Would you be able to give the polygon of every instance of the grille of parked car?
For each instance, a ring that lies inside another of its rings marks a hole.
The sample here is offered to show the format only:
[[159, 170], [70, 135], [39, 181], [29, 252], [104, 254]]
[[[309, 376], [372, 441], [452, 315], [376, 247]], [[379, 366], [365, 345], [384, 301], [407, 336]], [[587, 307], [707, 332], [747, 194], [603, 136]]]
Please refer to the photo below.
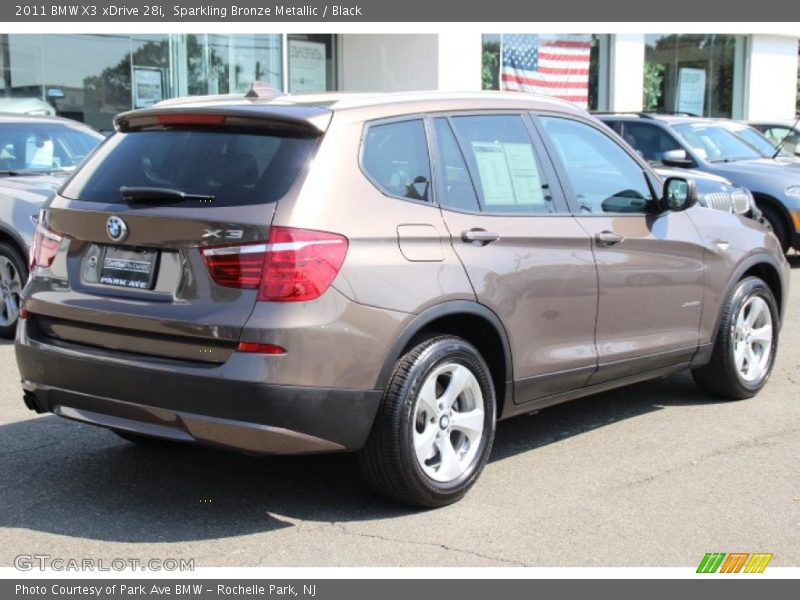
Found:
[[710, 208], [729, 212], [733, 212], [734, 204], [734, 200], [730, 194], [725, 192], [717, 192], [706, 194], [704, 197], [706, 205]]

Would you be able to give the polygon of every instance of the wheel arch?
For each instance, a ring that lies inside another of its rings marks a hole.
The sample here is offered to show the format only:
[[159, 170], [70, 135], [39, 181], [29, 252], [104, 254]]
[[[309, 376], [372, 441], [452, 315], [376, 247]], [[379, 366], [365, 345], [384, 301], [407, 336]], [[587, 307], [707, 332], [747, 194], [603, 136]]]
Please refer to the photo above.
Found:
[[[751, 256], [744, 260], [738, 267], [731, 278], [722, 296], [723, 299], [727, 299], [736, 285], [745, 277], [756, 276], [763, 279], [772, 292], [778, 307], [779, 319], [779, 327], [782, 323], [785, 310], [785, 301], [786, 285], [781, 276], [781, 268], [778, 262], [771, 254], [761, 253]], [[716, 341], [722, 317], [722, 304], [717, 314], [713, 334], [711, 339]]]
[[21, 237], [16, 231], [10, 229], [4, 225], [0, 223], [0, 242], [8, 242], [14, 245], [19, 252], [23, 259], [27, 259], [28, 252], [27, 245]]
[[785, 205], [772, 195], [761, 192], [751, 192], [758, 208], [763, 210], [765, 205], [774, 210], [782, 216], [789, 235], [790, 248], [794, 239], [794, 226], [791, 215]]
[[473, 344], [480, 352], [490, 369], [496, 393], [498, 405], [497, 409], [498, 418], [502, 418], [505, 407], [513, 404], [513, 370], [511, 349], [507, 333], [499, 317], [487, 307], [476, 302], [459, 300], [442, 303], [429, 308], [420, 313], [405, 328], [392, 346], [386, 357], [376, 385], [376, 389], [386, 389], [393, 372], [394, 366], [400, 357], [421, 340], [434, 334], [450, 334], [460, 337]]

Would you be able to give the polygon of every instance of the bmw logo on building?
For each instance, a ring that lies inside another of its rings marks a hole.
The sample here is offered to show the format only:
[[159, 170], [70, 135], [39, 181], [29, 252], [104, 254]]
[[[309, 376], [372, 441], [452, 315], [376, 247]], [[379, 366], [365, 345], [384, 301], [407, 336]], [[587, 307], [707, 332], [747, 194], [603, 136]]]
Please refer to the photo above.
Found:
[[116, 216], [112, 216], [107, 221], [106, 228], [108, 236], [113, 242], [119, 242], [125, 239], [128, 233], [128, 228], [125, 222], [120, 218]]

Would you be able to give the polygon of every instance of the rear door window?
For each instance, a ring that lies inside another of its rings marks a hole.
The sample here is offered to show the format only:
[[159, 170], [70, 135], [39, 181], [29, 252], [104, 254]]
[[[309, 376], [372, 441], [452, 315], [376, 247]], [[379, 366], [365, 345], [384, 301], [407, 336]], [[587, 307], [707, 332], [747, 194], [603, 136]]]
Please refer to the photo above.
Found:
[[548, 185], [533, 142], [520, 115], [478, 115], [474, 116], [458, 116], [450, 119], [460, 147], [463, 151], [483, 211], [497, 213], [553, 213], [555, 209], [551, 196], [546, 192]]
[[434, 123], [440, 167], [439, 179], [440, 183], [440, 193], [437, 197], [443, 207], [458, 210], [477, 212], [480, 208], [467, 166], [451, 128], [446, 118], [435, 118]]
[[120, 201], [120, 188], [165, 188], [200, 196], [212, 196], [212, 206], [238, 206], [274, 202], [286, 193], [313, 152], [317, 139], [241, 132], [236, 130], [200, 131], [175, 129], [114, 134], [87, 162], [85, 166], [62, 189], [61, 194], [68, 198], [92, 202], [116, 203]]

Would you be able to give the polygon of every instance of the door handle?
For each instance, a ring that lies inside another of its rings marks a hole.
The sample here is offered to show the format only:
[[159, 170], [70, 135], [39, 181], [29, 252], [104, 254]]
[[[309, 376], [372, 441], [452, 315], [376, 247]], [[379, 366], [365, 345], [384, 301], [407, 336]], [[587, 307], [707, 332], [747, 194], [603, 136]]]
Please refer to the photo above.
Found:
[[461, 232], [461, 240], [467, 243], [477, 243], [482, 246], [484, 246], [492, 242], [496, 241], [500, 238], [499, 234], [480, 228], [472, 228], [472, 229]]
[[597, 245], [600, 246], [606, 247], [615, 245], [621, 242], [625, 239], [622, 235], [609, 231], [603, 231], [595, 234], [594, 238]]

